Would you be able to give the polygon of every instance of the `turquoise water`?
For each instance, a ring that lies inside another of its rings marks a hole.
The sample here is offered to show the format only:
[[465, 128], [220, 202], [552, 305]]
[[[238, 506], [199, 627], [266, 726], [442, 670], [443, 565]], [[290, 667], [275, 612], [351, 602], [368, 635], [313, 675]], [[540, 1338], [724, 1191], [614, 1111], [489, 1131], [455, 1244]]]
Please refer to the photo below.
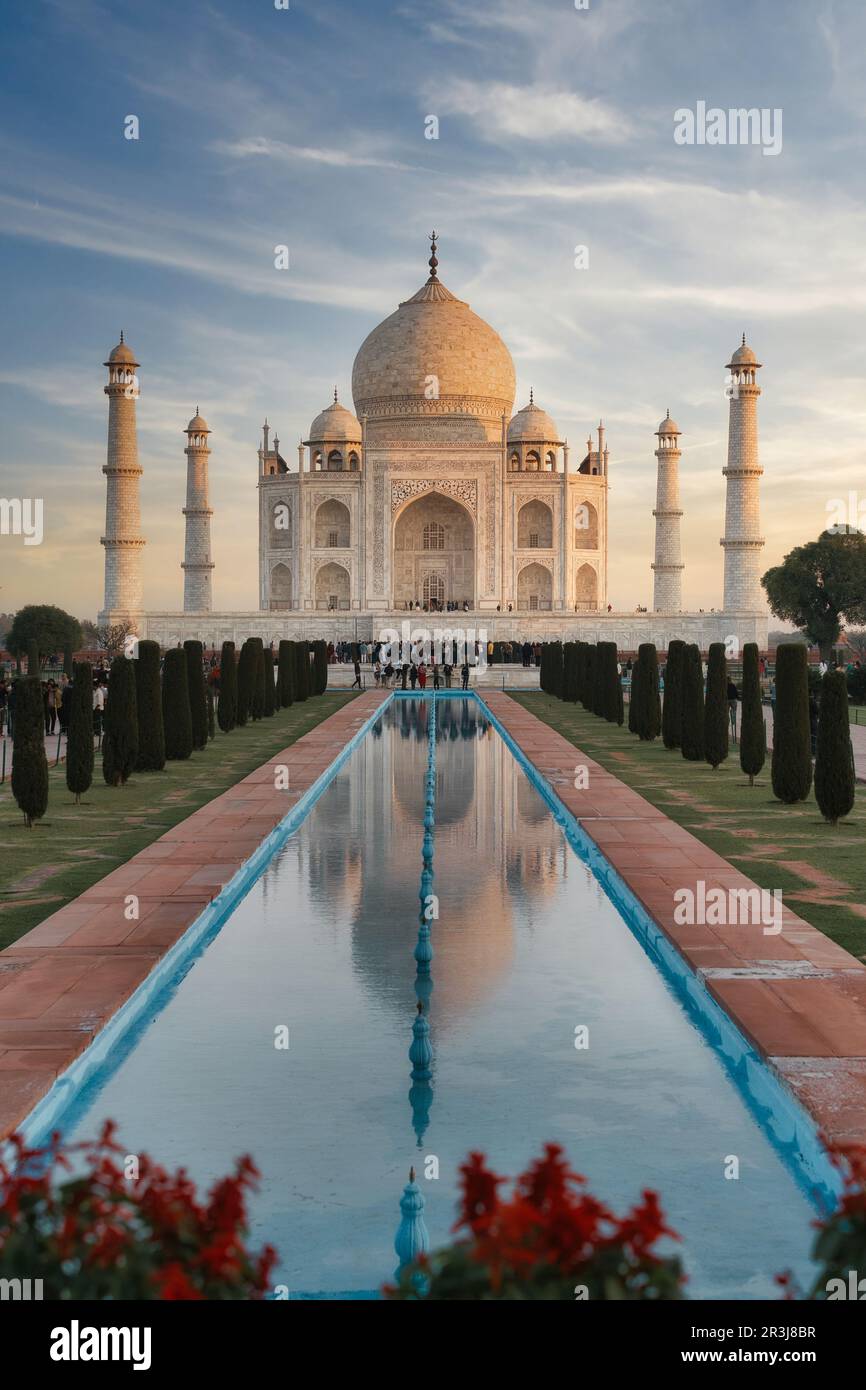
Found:
[[[431, 1086], [413, 1090], [408, 1055], [416, 1009], [416, 964], [429, 701], [402, 697], [389, 706], [215, 937], [131, 1040], [113, 1071], [88, 1085], [66, 1127], [72, 1138], [91, 1137], [104, 1117], [113, 1117], [129, 1153], [147, 1151], [169, 1166], [182, 1164], [204, 1185], [225, 1172], [240, 1152], [251, 1152], [264, 1176], [253, 1210], [253, 1244], [269, 1239], [281, 1254], [276, 1280], [294, 1297], [373, 1291], [392, 1276], [399, 1200], [411, 1163], [418, 1168], [432, 1245], [446, 1242], [454, 1219], [457, 1168], [470, 1149], [482, 1149], [498, 1173], [514, 1174], [550, 1140], [558, 1140], [599, 1196], [620, 1209], [653, 1186], [680, 1236], [693, 1298], [774, 1298], [773, 1273], [790, 1268], [807, 1281], [813, 1209], [722, 1066], [474, 699], [437, 700], [435, 892], [439, 899], [430, 982], [419, 986], [429, 1017], [434, 1056]], [[723, 1176], [730, 1155], [739, 1158], [739, 1180]], [[590, 1030], [587, 1050], [574, 1048], [578, 1027]], [[274, 1046], [280, 1028], [290, 1030], [287, 1051]]]

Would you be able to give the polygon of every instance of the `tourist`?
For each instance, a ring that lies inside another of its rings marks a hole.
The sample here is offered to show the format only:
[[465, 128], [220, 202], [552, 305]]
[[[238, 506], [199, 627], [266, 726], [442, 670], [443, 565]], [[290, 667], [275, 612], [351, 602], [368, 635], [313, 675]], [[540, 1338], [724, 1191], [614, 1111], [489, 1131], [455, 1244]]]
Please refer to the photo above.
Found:
[[440, 677], [440, 669], [438, 663], [434, 662], [433, 665], [433, 689], [437, 690], [441, 688]]
[[381, 664], [378, 660], [374, 663], [373, 670], [375, 685], [378, 688], [380, 684], [381, 672]]
[[395, 674], [395, 670], [389, 658], [384, 669], [384, 684], [386, 688], [389, 688], [391, 680], [392, 680]]
[[359, 660], [355, 658], [354, 665], [354, 672], [355, 678], [350, 688], [354, 689], [356, 685], [361, 690], [361, 669]]
[[57, 714], [55, 700], [55, 683], [52, 678], [42, 684], [42, 693], [44, 716], [44, 729], [46, 737], [54, 733]]
[[413, 691], [416, 687], [418, 676], [418, 669], [416, 666], [414, 661], [412, 661], [409, 670], [409, 679]]
[[7, 714], [8, 692], [7, 686], [5, 678], [0, 677], [0, 737], [4, 733]]
[[105, 692], [103, 687], [99, 678], [94, 681], [93, 700], [93, 724], [94, 734], [101, 740], [105, 703]]
[[452, 666], [448, 661], [443, 664], [443, 670], [445, 685], [445, 689], [451, 689], [452, 671]]
[[470, 669], [468, 664], [465, 660], [461, 668], [462, 690], [467, 690], [469, 686], [469, 681]]
[[733, 741], [736, 743], [737, 737], [737, 704], [739, 700], [739, 695], [737, 686], [733, 681], [729, 679], [727, 685], [727, 696]]
[[419, 686], [423, 691], [426, 687], [427, 677], [427, 669], [423, 659], [422, 659], [417, 672], [417, 677]]

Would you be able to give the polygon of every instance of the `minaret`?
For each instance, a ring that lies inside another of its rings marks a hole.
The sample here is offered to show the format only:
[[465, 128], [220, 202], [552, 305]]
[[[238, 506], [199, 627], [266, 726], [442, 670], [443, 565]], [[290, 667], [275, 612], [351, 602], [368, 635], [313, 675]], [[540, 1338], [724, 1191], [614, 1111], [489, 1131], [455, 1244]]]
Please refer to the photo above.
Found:
[[730, 402], [727, 465], [723, 472], [727, 480], [725, 535], [720, 543], [725, 549], [724, 572], [724, 611], [729, 612], [764, 612], [765, 604], [760, 580], [762, 539], [760, 532], [759, 482], [763, 471], [759, 463], [757, 429], [757, 401], [761, 391], [756, 382], [756, 372], [761, 365], [743, 336], [742, 343], [728, 364], [730, 375]]
[[121, 333], [121, 339], [104, 364], [109, 369], [109, 382], [103, 389], [109, 400], [107, 463], [102, 467], [107, 479], [105, 535], [100, 539], [105, 551], [104, 607], [98, 618], [101, 625], [135, 621], [142, 611], [141, 554], [145, 541], [140, 532], [139, 479], [143, 470], [138, 463], [136, 429], [136, 400], [139, 394], [137, 371], [139, 365]]
[[186, 502], [183, 512], [186, 519], [184, 560], [181, 565], [184, 572], [184, 612], [210, 612], [212, 608], [211, 575], [214, 565], [211, 559], [210, 521], [212, 510], [209, 505], [208, 472], [209, 449], [208, 444], [209, 428], [197, 409], [196, 413], [186, 428], [188, 442], [185, 451], [188, 460]]
[[679, 445], [680, 433], [668, 410], [656, 433], [658, 444], [655, 452], [657, 460], [657, 499], [653, 514], [656, 519], [655, 542], [653, 611], [670, 614], [682, 612], [682, 572], [680, 522], [683, 513], [679, 505], [679, 464], [681, 453]]

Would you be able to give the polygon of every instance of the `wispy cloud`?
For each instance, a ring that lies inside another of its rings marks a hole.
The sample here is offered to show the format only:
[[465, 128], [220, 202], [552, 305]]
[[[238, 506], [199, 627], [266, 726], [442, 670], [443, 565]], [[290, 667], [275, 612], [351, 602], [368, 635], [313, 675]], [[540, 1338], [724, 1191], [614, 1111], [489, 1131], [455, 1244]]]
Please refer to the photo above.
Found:
[[456, 78], [448, 82], [427, 86], [427, 100], [431, 112], [462, 116], [473, 122], [483, 138], [495, 141], [514, 139], [536, 142], [557, 142], [567, 138], [580, 141], [594, 140], [604, 144], [618, 144], [630, 138], [634, 129], [632, 121], [621, 112], [597, 98], [587, 98], [567, 89], [552, 89], [542, 83], [524, 86], [502, 82], [477, 82], [470, 79]]

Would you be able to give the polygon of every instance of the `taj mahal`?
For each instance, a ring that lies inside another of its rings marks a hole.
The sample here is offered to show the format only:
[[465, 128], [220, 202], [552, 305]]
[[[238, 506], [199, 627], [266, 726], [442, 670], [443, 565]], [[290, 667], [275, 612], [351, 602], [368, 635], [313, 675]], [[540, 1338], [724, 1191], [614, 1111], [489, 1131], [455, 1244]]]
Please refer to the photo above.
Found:
[[434, 232], [427, 282], [368, 334], [355, 356], [351, 386], [354, 411], [335, 396], [315, 417], [294, 461], [266, 420], [257, 454], [259, 608], [249, 612], [223, 612], [214, 606], [209, 479], [211, 429], [198, 409], [187, 425], [183, 607], [173, 612], [148, 611], [142, 590], [139, 488], [142, 475], [136, 440], [139, 362], [123, 336], [107, 359], [109, 404], [104, 602], [100, 624], [124, 623], [167, 646], [194, 636], [213, 644], [260, 635], [266, 642], [295, 637], [365, 640], [415, 614], [443, 613], [438, 625], [474, 627], [492, 639], [615, 640], [622, 650], [679, 637], [703, 646], [732, 637], [766, 646], [767, 616], [760, 584], [761, 558], [756, 355], [743, 339], [728, 361], [729, 420], [723, 552], [723, 600], [718, 611], [695, 613], [684, 608], [679, 487], [680, 430], [668, 411], [655, 432], [656, 482], [652, 609], [631, 613], [613, 612], [608, 603], [610, 452], [602, 422], [579, 451], [571, 451], [555, 422], [533, 397], [515, 412], [515, 365], [501, 336], [441, 282]]

